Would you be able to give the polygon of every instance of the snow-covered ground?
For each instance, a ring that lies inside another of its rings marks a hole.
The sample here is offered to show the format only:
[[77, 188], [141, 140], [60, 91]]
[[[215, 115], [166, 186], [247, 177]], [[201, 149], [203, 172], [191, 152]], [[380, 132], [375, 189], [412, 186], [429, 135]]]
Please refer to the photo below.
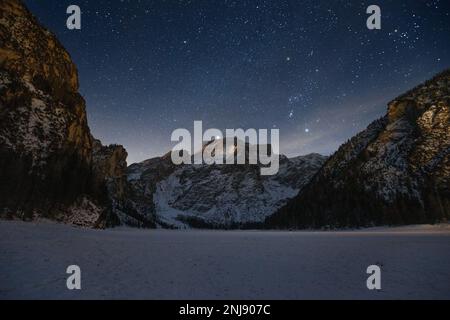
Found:
[[[52, 223], [29, 223], [0, 221], [0, 299], [20, 298], [55, 299], [105, 299], [109, 298], [142, 299], [310, 299], [321, 298], [344, 299], [450, 299], [450, 226], [421, 226], [390, 229], [378, 228], [361, 231], [341, 232], [271, 232], [249, 231], [224, 232], [218, 231], [181, 231], [118, 229], [105, 231], [80, 229]], [[382, 291], [369, 291], [366, 287], [367, 267], [374, 264], [382, 265]], [[66, 268], [74, 264], [80, 266], [82, 274], [82, 291], [69, 291], [66, 287]]]

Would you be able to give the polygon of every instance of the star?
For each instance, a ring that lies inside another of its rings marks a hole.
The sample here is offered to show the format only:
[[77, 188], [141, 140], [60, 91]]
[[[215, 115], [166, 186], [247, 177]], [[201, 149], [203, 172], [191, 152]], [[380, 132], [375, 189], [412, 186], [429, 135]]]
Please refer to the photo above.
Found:
[[290, 118], [288, 119], [292, 119], [294, 115], [294, 111], [292, 109], [289, 113], [288, 117]]

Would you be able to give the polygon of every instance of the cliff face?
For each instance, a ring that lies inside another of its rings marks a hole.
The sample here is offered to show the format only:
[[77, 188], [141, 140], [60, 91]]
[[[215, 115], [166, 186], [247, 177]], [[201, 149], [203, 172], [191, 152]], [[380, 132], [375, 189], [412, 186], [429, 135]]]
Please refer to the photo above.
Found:
[[93, 156], [94, 168], [96, 175], [95, 185], [99, 188], [105, 186], [109, 202], [109, 206], [108, 210], [109, 214], [107, 221], [114, 224], [125, 224], [130, 226], [151, 228], [155, 227], [153, 211], [153, 204], [147, 199], [139, 198], [134, 189], [127, 179], [127, 164], [126, 159], [128, 155], [125, 149], [120, 145], [103, 146], [99, 140], [94, 140]]
[[432, 222], [448, 219], [450, 215], [450, 71], [447, 70], [424, 84], [397, 98], [389, 104], [387, 115], [371, 124], [367, 129], [342, 146], [327, 162], [310, 184], [299, 195], [272, 217], [267, 220], [268, 226], [287, 227], [318, 228], [326, 226], [339, 227]]
[[[53, 35], [41, 26], [20, 1], [14, 0], [1, 0], [0, 5], [0, 198], [0, 215], [5, 216], [12, 216], [28, 219], [35, 217], [45, 217], [82, 225], [97, 226], [104, 226], [113, 221], [107, 209], [110, 202], [105, 181], [118, 175], [118, 171], [124, 170], [124, 159], [113, 152], [101, 157], [94, 157], [94, 142], [88, 126], [84, 100], [78, 92], [78, 77], [76, 68], [67, 52]], [[119, 148], [118, 153], [123, 153], [123, 149]]]

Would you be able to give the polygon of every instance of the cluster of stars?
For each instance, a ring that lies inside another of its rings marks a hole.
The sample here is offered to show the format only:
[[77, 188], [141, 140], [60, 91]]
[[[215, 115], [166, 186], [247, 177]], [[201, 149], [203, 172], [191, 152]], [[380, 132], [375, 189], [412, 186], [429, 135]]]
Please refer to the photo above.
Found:
[[378, 3], [382, 10], [382, 30], [368, 30], [366, 26], [366, 4], [355, 1], [310, 1], [228, 0], [209, 1], [79, 0], [77, 4], [82, 8], [82, 30], [75, 32], [65, 29], [65, 10], [72, 2], [67, 0], [39, 2], [24, 0], [33, 13], [58, 36], [78, 66], [82, 93], [86, 99], [90, 124], [94, 134], [106, 142], [124, 144], [130, 155], [130, 163], [166, 153], [171, 148], [170, 133], [178, 127], [191, 128], [194, 120], [202, 120], [208, 127], [225, 128], [279, 128], [281, 133], [281, 149], [285, 154], [294, 155], [316, 152], [328, 154], [372, 121], [385, 113], [386, 102], [450, 65], [450, 25], [448, 1], [431, 0], [421, 1], [382, 1]]

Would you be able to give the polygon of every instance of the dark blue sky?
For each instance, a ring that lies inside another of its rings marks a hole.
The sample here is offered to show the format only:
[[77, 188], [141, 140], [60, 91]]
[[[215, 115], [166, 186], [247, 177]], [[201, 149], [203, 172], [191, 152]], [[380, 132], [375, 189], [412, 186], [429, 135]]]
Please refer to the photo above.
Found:
[[[89, 0], [25, 0], [26, 4], [45, 26], [55, 33], [70, 53], [79, 69], [81, 92], [86, 99], [90, 126], [94, 135], [105, 143], [119, 143], [124, 145], [130, 154], [129, 163], [164, 154], [171, 149], [170, 134], [177, 128], [193, 128], [193, 120], [203, 120], [205, 128], [279, 128], [281, 136], [280, 145], [282, 152], [290, 156], [315, 152], [330, 154], [349, 138], [366, 127], [370, 122], [385, 114], [387, 102], [440, 71], [450, 66], [450, 1], [293, 1], [276, 0], [272, 1], [225, 1], [203, 0], [195, 1]], [[66, 8], [71, 4], [78, 4], [82, 11], [82, 31], [69, 31], [66, 27]], [[366, 28], [366, 8], [372, 3], [382, 8], [382, 30], [372, 31]]]

